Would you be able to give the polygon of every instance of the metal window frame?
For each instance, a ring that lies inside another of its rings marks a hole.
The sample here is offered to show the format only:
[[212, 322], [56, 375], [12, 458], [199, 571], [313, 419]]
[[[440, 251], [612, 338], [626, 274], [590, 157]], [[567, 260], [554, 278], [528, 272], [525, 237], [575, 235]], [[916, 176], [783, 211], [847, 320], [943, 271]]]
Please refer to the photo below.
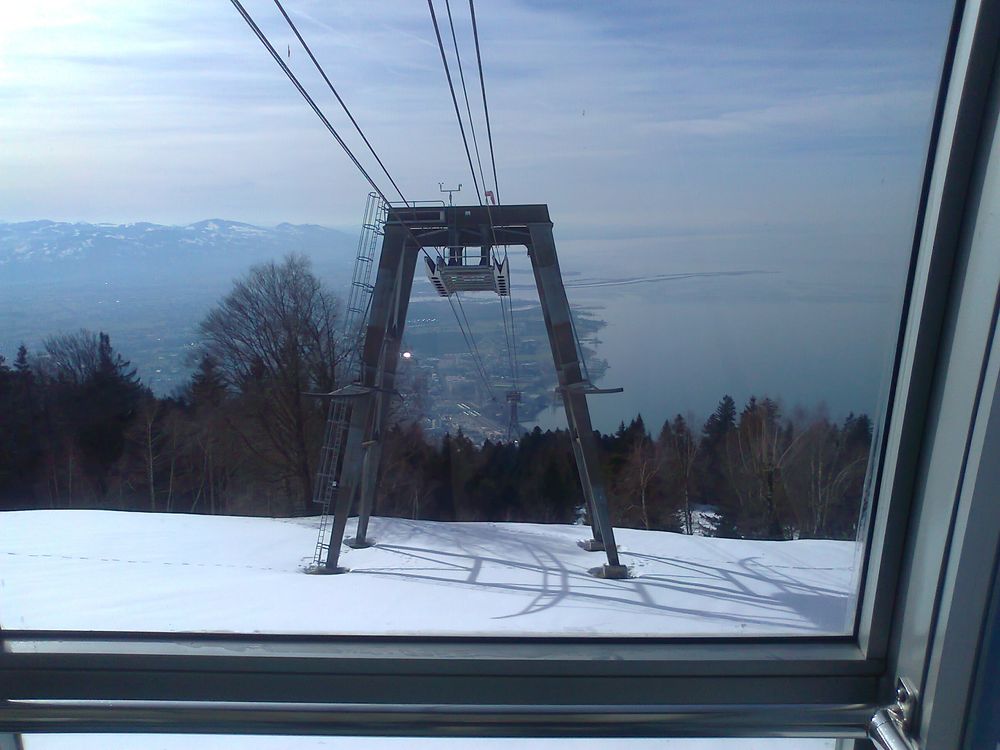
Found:
[[[895, 611], [883, 603], [894, 599], [904, 564], [904, 552], [913, 542], [910, 530], [924, 489], [920, 484], [929, 445], [965, 445], [971, 423], [941, 424], [938, 418], [941, 408], [936, 389], [949, 370], [967, 364], [950, 358], [957, 331], [947, 326], [950, 318], [976, 290], [955, 285], [955, 272], [962, 264], [969, 249], [963, 245], [967, 228], [976, 224], [976, 211], [967, 208], [977, 174], [983, 177], [989, 154], [981, 151], [982, 134], [995, 128], [995, 113], [989, 110], [989, 85], [996, 67], [1000, 6], [993, 0], [971, 0], [959, 5], [939, 114], [935, 129], [918, 223], [914, 261], [908, 281], [909, 291], [897, 352], [898, 362], [885, 445], [878, 508], [870, 530], [869, 561], [857, 630], [859, 646], [869, 654], [883, 657], [888, 653]], [[961, 454], [954, 451], [941, 457], [957, 472], [962, 466]]]
[[878, 704], [891, 702], [893, 680], [900, 672], [916, 676], [923, 697], [919, 731], [930, 747], [951, 747], [948, 725], [967, 707], [973, 662], [960, 648], [984, 616], [991, 578], [967, 574], [996, 560], [997, 548], [989, 500], [997, 479], [990, 452], [1000, 441], [996, 299], [988, 298], [991, 247], [1000, 247], [1000, 239], [986, 199], [996, 194], [996, 78], [1000, 0], [968, 0], [956, 10], [921, 202], [888, 414], [878, 461], [879, 501], [870, 524], [868, 553], [855, 634], [839, 638], [647, 639], [360, 638], [132, 633], [3, 632], [0, 654], [0, 732], [108, 731], [439, 736], [630, 736], [863, 737], [867, 719]]
[[[914, 734], [924, 747], [961, 747], [967, 723], [976, 668], [985, 644], [990, 601], [1000, 559], [1000, 293], [1000, 130], [1000, 56], [994, 43], [991, 67], [977, 75], [975, 84], [983, 101], [983, 116], [977, 137], [967, 139], [974, 166], [971, 170], [952, 283], [953, 303], [944, 320], [942, 365], [932, 389], [929, 424], [911, 514], [911, 525], [887, 661], [891, 674], [909, 679], [920, 691], [920, 712]], [[1000, 37], [1000, 8], [993, 2], [992, 14], [978, 19], [988, 39]]]

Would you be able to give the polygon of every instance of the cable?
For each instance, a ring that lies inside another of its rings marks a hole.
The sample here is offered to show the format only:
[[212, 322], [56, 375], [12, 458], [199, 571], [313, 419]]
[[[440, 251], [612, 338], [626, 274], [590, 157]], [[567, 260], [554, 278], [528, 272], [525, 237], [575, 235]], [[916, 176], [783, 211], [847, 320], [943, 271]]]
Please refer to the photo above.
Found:
[[231, 0], [231, 2], [292, 83], [339, 144], [373, 189], [388, 207], [389, 202], [385, 195], [357, 159], [330, 122], [281, 57], [239, 0]]
[[[479, 173], [483, 188], [483, 196], [479, 203], [486, 206], [492, 240], [491, 247], [491, 252], [495, 261], [499, 262], [499, 257], [495, 251], [496, 243], [496, 237], [491, 208], [485, 195], [486, 187], [486, 181], [481, 159], [467, 88], [464, 76], [464, 67], [462, 63], [449, 0], [445, 0], [449, 23], [464, 97], [477, 161], [479, 168]], [[475, 180], [475, 170], [469, 157], [469, 164]], [[462, 127], [462, 119], [458, 116], [460, 127]], [[455, 98], [454, 88], [452, 88], [453, 101]], [[450, 72], [448, 76], [449, 85], [451, 85]], [[456, 115], [458, 115], [458, 108], [456, 102]], [[439, 34], [438, 36], [439, 46], [441, 41]], [[466, 150], [468, 156], [468, 147], [466, 142]], [[444, 61], [444, 54], [442, 49], [442, 58]], [[447, 71], [447, 62], [445, 61], [446, 73]], [[496, 175], [494, 166], [494, 180]], [[433, 7], [431, 9], [433, 18]], [[435, 29], [437, 25], [435, 18]]]
[[497, 204], [501, 204], [496, 165], [489, 113], [486, 94], [477, 24], [474, 5], [474, 0], [469, 0], [471, 18], [475, 43], [478, 68], [488, 137], [488, 142], [492, 166], [494, 182], [495, 196]]
[[[481, 195], [475, 167], [473, 163], [452, 77], [432, 0], [427, 1], [446, 76], [475, 188], [479, 205], [484, 205], [483, 200], [485, 196]], [[449, 0], [445, 1], [465, 100], [469, 117], [469, 124], [474, 143], [481, 176], [483, 172], [464, 76]], [[473, 357], [491, 397], [495, 401], [495, 395], [486, 375], [484, 364], [460, 297], [456, 291], [455, 296], [460, 310], [468, 328], [469, 337], [467, 343], [471, 340], [471, 347], [474, 351]], [[487, 202], [487, 214], [493, 242], [491, 247], [496, 247], [496, 237], [490, 207]], [[506, 317], [504, 317], [505, 336], [506, 334]], [[483, 178], [483, 188], [485, 191], [485, 178]], [[455, 309], [452, 304], [453, 314]], [[462, 326], [459, 321], [460, 331]]]
[[445, 50], [432, 0], [427, 0], [445, 72], [459, 125], [464, 146], [477, 195], [477, 199], [482, 206], [482, 198], [465, 131], [448, 63]]
[[[510, 294], [507, 301], [511, 327], [511, 334], [514, 368], [514, 377], [515, 387], [519, 377], [519, 363], [517, 349], [516, 326], [514, 316], [512, 291], [513, 287], [512, 284], [508, 283]], [[508, 247], [504, 246], [504, 261], [508, 263]]]
[[514, 365], [512, 356], [511, 343], [507, 323], [506, 309], [504, 305], [503, 297], [498, 295], [498, 299], [500, 304], [504, 330], [505, 341], [507, 354], [511, 370], [512, 378], [512, 383], [515, 390], [517, 389]]
[[[493, 128], [490, 122], [490, 110], [486, 95], [486, 78], [483, 74], [483, 57], [479, 42], [479, 26], [476, 21], [476, 9], [475, 0], [469, 0], [469, 14], [472, 19], [472, 34], [476, 44], [476, 64], [479, 70], [479, 86], [483, 99], [483, 111], [486, 121], [486, 133], [490, 149], [490, 163], [493, 168], [493, 185], [495, 201], [500, 204], [500, 183], [497, 177], [497, 168], [496, 155], [493, 149]], [[511, 368], [511, 378], [516, 392], [518, 377], [517, 336], [514, 321], [514, 300], [507, 298], [507, 312], [504, 312], [504, 301], [500, 297], [500, 309], [504, 324], [504, 336], [507, 340], [507, 352]], [[493, 215], [487, 200], [487, 213], [490, 223], [490, 231], [493, 235], [494, 247], [496, 249], [496, 232], [493, 227]], [[508, 260], [507, 248], [504, 247], [503, 260]], [[510, 320], [510, 333], [507, 332], [507, 318], [509, 314]], [[483, 168], [481, 160], [478, 171], [482, 176]], [[494, 254], [495, 261], [500, 262], [499, 255]], [[458, 57], [458, 47], [456, 41], [455, 56]], [[459, 72], [462, 72], [461, 61], [459, 57]], [[486, 178], [482, 177], [484, 189], [486, 184]], [[473, 143], [477, 142], [473, 130]], [[462, 87], [465, 88], [465, 81], [463, 76]], [[478, 146], [475, 157], [479, 158]], [[452, 14], [449, 8], [449, 21]], [[471, 112], [469, 118], [471, 124], [472, 116]], [[465, 100], [468, 102], [468, 93]]]
[[[239, 0], [231, 0], [231, 2], [291, 82], [334, 137], [351, 160], [383, 202], [387, 210], [406, 230], [414, 244], [430, 259], [430, 256], [379, 187], [360, 163], [321, 110], [290, 69]], [[408, 204], [404, 197], [404, 202]]]
[[[481, 159], [467, 87], [464, 75], [464, 67], [462, 63], [449, 0], [445, 0], [449, 23], [464, 97], [480, 176], [485, 193], [486, 181]], [[504, 305], [503, 297], [500, 297], [502, 319], [513, 388], [517, 391], [517, 370], [511, 342], [511, 333], [508, 327], [506, 309]], [[487, 214], [492, 242], [491, 247], [491, 254], [495, 263], [500, 263], [500, 259], [496, 250], [497, 244], [491, 206], [486, 202]]]
[[[455, 317], [468, 349], [473, 358], [473, 362], [490, 395], [491, 399], [495, 401], [495, 396], [491, 385], [486, 374], [484, 365], [478, 355], [478, 348], [475, 343], [470, 324], [467, 336], [461, 320], [450, 296], [446, 298]], [[464, 308], [462, 308], [462, 316], [466, 318], [468, 324], [468, 320], [464, 312]], [[455, 295], [458, 300], [461, 308], [461, 301], [456, 292]], [[470, 344], [470, 337], [473, 338]]]
[[445, 0], [448, 17], [458, 68], [460, 75], [460, 80], [466, 105], [469, 123], [481, 181], [483, 186], [484, 194], [483, 198], [486, 199], [485, 192], [486, 182], [481, 160], [471, 107], [464, 76], [464, 69], [461, 59], [450, 4], [450, 0]]
[[[380, 188], [361, 164], [322, 111], [275, 49], [267, 37], [246, 10], [240, 0], [230, 0], [233, 5], [293, 85], [338, 143], [371, 187], [378, 195], [386, 207], [387, 213], [391, 214], [405, 230], [415, 245], [430, 259], [426, 249], [419, 241]], [[473, 356], [485, 384], [492, 395], [492, 390], [481, 361], [481, 357], [477, 360], [478, 348], [466, 338], [466, 344]], [[464, 338], [466, 334], [462, 328], [462, 323], [449, 297], [449, 302]], [[438, 33], [439, 45], [443, 53], [443, 47], [440, 43], [440, 34]], [[410, 204], [403, 198], [404, 203]], [[451, 81], [449, 72], [449, 85]], [[455, 103], [457, 112], [457, 99]], [[452, 93], [454, 100], [454, 89]]]
[[[433, 0], [427, 0], [427, 6], [430, 10], [436, 36], [451, 96], [452, 103], [455, 107], [455, 115], [465, 148], [465, 154], [468, 161], [473, 183], [476, 188], [476, 197], [482, 206], [485, 195], [480, 197], [478, 180], [476, 178], [476, 169], [472, 162], [472, 155], [469, 151], [469, 142], [466, 136], [455, 88], [441, 36], [441, 32], [434, 9]], [[462, 58], [458, 48], [458, 37], [455, 32], [455, 25], [451, 10], [451, 0], [445, 0], [452, 40], [455, 47], [455, 58], [458, 64], [458, 70], [466, 107], [469, 117], [469, 128], [472, 133], [472, 141], [476, 151], [476, 159], [479, 164], [479, 174], [482, 179], [484, 192], [486, 187], [486, 178], [483, 172], [482, 159], [479, 152], [479, 144], [472, 116], [472, 107], [469, 101], [469, 92], [465, 82], [465, 74], [462, 64]], [[517, 366], [515, 350], [516, 344], [511, 345], [511, 335], [507, 326], [507, 317], [501, 296], [500, 307], [504, 330], [504, 337], [507, 343], [507, 355], [511, 368], [511, 379], [517, 389]], [[478, 62], [480, 83], [483, 93], [483, 107], [487, 117], [487, 130], [490, 131], [489, 118], [489, 111], [486, 105], [486, 87], [483, 81], [482, 57], [479, 48], [479, 36], [475, 21], [475, 8], [469, 3], [472, 14], [473, 30], [476, 36], [476, 58]], [[499, 263], [499, 256], [496, 251], [496, 230], [493, 223], [493, 212], [488, 200], [485, 205], [490, 228], [492, 254], [494, 262]], [[472, 345], [476, 350], [474, 357], [479, 357], [478, 365], [483, 372], [485, 381], [485, 368], [472, 332], [472, 326], [469, 324], [469, 333], [472, 340]], [[496, 185], [496, 160], [493, 155], [492, 134], [490, 134], [490, 156], [493, 166], [493, 180], [497, 196], [500, 192]], [[465, 313], [461, 298], [456, 294], [460, 310], [464, 317]], [[511, 327], [513, 329], [513, 307], [510, 307]], [[487, 381], [487, 385], [492, 395], [492, 389]]]
[[328, 77], [325, 71], [300, 33], [295, 24], [287, 13], [279, 0], [273, 0], [276, 6], [282, 15], [331, 91], [341, 106], [355, 128], [404, 203], [409, 204], [396, 183], [357, 122], [344, 101]]
[[474, 357], [478, 359], [479, 367], [482, 373], [491, 397], [495, 401], [496, 399], [492, 387], [488, 382], [486, 375], [485, 365], [472, 332], [472, 328], [465, 311], [459, 294], [456, 290], [454, 294], [463, 318], [464, 318], [474, 350]]
[[[322, 111], [281, 57], [239, 0], [231, 0], [231, 2], [288, 78], [336, 140], [372, 188], [382, 200], [387, 212], [401, 224], [415, 245], [429, 258], [426, 248], [421, 244], [395, 208], [361, 164]], [[404, 203], [409, 207], [409, 202], [401, 195]], [[390, 181], [395, 183], [387, 171]]]

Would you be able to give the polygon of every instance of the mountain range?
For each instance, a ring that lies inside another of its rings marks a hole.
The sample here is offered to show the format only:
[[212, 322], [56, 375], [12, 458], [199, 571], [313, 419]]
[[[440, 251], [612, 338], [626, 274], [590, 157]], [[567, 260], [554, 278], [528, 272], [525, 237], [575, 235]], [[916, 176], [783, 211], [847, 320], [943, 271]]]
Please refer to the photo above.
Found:
[[8, 282], [77, 281], [96, 279], [104, 281], [136, 280], [145, 276], [175, 278], [241, 274], [250, 264], [281, 257], [291, 252], [300, 252], [310, 256], [318, 267], [335, 267], [340, 270], [353, 259], [356, 239], [347, 233], [317, 225], [280, 224], [272, 228], [219, 219], [210, 219], [183, 226], [162, 225], [143, 222], [123, 225], [56, 222], [47, 220], [0, 224], [0, 280]]

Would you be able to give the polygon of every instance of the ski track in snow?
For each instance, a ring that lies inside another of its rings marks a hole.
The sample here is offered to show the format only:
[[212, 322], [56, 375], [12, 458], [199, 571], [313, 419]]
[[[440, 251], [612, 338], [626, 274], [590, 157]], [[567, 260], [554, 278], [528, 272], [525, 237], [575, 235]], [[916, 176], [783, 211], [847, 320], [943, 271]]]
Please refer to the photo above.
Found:
[[373, 517], [369, 532], [377, 546], [358, 550], [345, 548], [340, 562], [351, 570], [343, 576], [304, 575], [315, 544], [317, 518], [273, 519], [77, 510], [5, 512], [0, 530], [0, 626], [4, 629], [421, 635], [578, 636], [697, 636], [841, 634], [850, 630], [855, 603], [853, 586], [854, 543], [822, 540], [771, 542], [720, 539], [627, 529], [616, 530], [621, 559], [634, 576], [626, 581], [599, 580], [586, 572], [605, 561], [601, 553], [588, 553], [576, 545], [590, 531], [586, 526], [498, 523], [445, 523]]

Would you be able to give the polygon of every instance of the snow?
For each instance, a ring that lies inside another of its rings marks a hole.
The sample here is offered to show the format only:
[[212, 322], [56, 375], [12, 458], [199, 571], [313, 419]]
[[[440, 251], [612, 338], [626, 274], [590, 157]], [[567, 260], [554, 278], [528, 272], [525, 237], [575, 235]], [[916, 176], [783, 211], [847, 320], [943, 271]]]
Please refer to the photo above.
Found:
[[[635, 577], [624, 581], [597, 580], [586, 573], [604, 557], [577, 547], [586, 526], [497, 523], [446, 523], [374, 518], [370, 528], [378, 545], [362, 550], [345, 549], [341, 561], [351, 572], [333, 576], [305, 575], [316, 538], [318, 518], [272, 519], [77, 510], [5, 512], [0, 530], [0, 627], [7, 629], [119, 630], [368, 634], [643, 635], [823, 634], [845, 632], [853, 614], [852, 572], [855, 544], [821, 540], [769, 542], [718, 539], [625, 529], [617, 530], [621, 556]], [[24, 750], [466, 750], [596, 750], [610, 746], [635, 750], [835, 750], [834, 740], [476, 739], [121, 734], [37, 734], [23, 737]]]
[[378, 543], [369, 549], [345, 549], [340, 561], [351, 572], [332, 576], [304, 575], [314, 549], [318, 518], [275, 519], [79, 510], [36, 510], [4, 513], [0, 531], [0, 627], [5, 629], [414, 635], [552, 635], [695, 636], [844, 634], [851, 629], [855, 602], [852, 580], [856, 556], [855, 543], [821, 540], [770, 542], [719, 539], [631, 529], [616, 530], [621, 558], [634, 577], [621, 581], [595, 579], [586, 572], [604, 561], [604, 554], [584, 551], [576, 545], [588, 529], [582, 526], [502, 523], [449, 523], [373, 518], [369, 531]]

